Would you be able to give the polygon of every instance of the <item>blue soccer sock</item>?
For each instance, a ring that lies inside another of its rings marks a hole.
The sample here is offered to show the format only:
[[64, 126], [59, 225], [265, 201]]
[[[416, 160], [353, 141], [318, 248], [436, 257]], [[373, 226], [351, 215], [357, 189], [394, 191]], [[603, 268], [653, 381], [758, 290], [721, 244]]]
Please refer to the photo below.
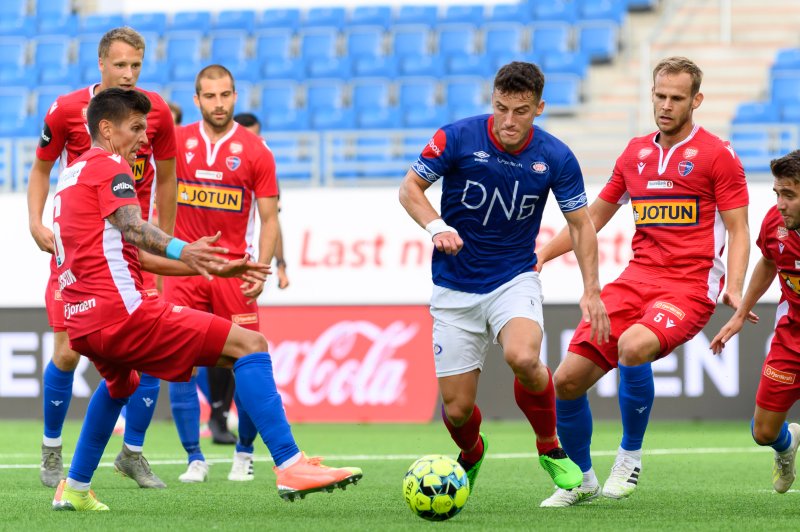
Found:
[[257, 428], [241, 403], [238, 393], [235, 393], [234, 400], [237, 408], [238, 422], [238, 440], [236, 444], [236, 452], [253, 453], [254, 449], [253, 443], [258, 434]]
[[208, 403], [211, 403], [210, 387], [208, 377], [208, 371], [206, 367], [197, 367], [196, 379], [197, 387], [198, 387]]
[[199, 422], [200, 410], [195, 376], [188, 382], [170, 382], [169, 388], [172, 414], [179, 437], [184, 448], [187, 453], [189, 463], [196, 460], [205, 461], [199, 442], [200, 423]]
[[[51, 359], [44, 372], [43, 379], [43, 399], [44, 433], [45, 438], [61, 440], [62, 430], [72, 396], [72, 391], [74, 375], [74, 371], [65, 372], [56, 367]], [[51, 446], [61, 445], [59, 443]]]
[[290, 426], [287, 420], [280, 395], [278, 394], [272, 371], [271, 357], [265, 352], [256, 352], [241, 358], [234, 365], [234, 371], [238, 396], [245, 412], [249, 415], [270, 452], [276, 465], [280, 466], [286, 461], [299, 453], [299, 449], [293, 437]]
[[[776, 452], [781, 453], [787, 450], [791, 446], [792, 440], [791, 434], [788, 428], [789, 426], [788, 422], [784, 422], [777, 438], [773, 442], [766, 444], [758, 444], [760, 445], [772, 447]], [[751, 421], [751, 434], [753, 433], [754, 423], [754, 418]]]
[[567, 454], [580, 468], [582, 472], [588, 472], [592, 467], [590, 449], [593, 427], [592, 415], [587, 395], [585, 394], [574, 400], [566, 400], [556, 399], [557, 425], [557, 431], [562, 447]]
[[130, 398], [126, 408], [127, 412], [124, 438], [124, 442], [130, 450], [141, 452], [145, 437], [145, 433], [152, 419], [156, 408], [160, 387], [160, 382], [158, 378], [142, 373], [138, 388]]
[[114, 399], [109, 394], [105, 380], [101, 380], [90, 400], [81, 430], [69, 471], [68, 478], [78, 482], [89, 483], [100, 461], [106, 446], [113, 432], [114, 426], [123, 406], [127, 403], [128, 399]]
[[641, 450], [645, 432], [649, 421], [649, 417], [654, 400], [654, 389], [653, 374], [650, 362], [637, 366], [630, 366], [618, 365], [620, 381], [618, 397], [623, 429], [623, 435], [620, 447], [628, 451]]

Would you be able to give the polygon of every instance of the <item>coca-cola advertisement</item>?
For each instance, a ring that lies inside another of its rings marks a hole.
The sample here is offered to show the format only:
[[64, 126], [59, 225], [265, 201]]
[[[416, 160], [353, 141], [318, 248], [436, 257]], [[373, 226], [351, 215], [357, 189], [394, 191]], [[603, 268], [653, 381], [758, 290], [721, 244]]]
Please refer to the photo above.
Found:
[[294, 307], [272, 307], [260, 308], [261, 329], [269, 341], [275, 379], [290, 422], [426, 422], [432, 419], [437, 396], [437, 389], [431, 344], [431, 319], [427, 306]]

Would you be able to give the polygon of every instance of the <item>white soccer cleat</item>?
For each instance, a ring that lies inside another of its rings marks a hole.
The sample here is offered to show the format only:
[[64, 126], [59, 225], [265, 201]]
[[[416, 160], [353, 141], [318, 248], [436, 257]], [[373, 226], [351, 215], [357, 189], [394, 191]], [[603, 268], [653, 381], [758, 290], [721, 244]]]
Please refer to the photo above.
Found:
[[232, 467], [228, 475], [228, 480], [233, 481], [250, 481], [254, 480], [254, 476], [253, 455], [250, 453], [234, 452]]
[[209, 465], [205, 461], [195, 460], [188, 464], [187, 471], [179, 476], [179, 481], [186, 483], [197, 483], [206, 482], [208, 478]]
[[782, 453], [774, 452], [774, 458], [775, 462], [773, 468], [773, 486], [776, 492], [781, 493], [786, 493], [790, 488], [795, 480], [796, 476], [795, 460], [798, 448], [800, 444], [800, 425], [793, 423], [788, 426], [792, 439], [790, 447]]
[[641, 469], [641, 462], [624, 455], [618, 454], [610, 475], [603, 486], [602, 495], [608, 498], [619, 499], [629, 497], [637, 486]]
[[590, 501], [598, 497], [600, 490], [599, 484], [592, 487], [586, 488], [582, 486], [568, 490], [557, 488], [555, 493], [541, 503], [539, 507], [567, 507]]

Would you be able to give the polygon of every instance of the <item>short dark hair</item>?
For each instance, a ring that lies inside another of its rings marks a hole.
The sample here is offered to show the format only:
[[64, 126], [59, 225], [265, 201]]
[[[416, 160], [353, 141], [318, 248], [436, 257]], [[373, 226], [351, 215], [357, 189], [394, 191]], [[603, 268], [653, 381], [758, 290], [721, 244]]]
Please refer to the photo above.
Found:
[[791, 179], [796, 183], [800, 183], [800, 150], [795, 150], [779, 158], [773, 159], [770, 163], [770, 170], [775, 178], [786, 179]]
[[500, 68], [495, 77], [494, 82], [493, 89], [501, 93], [516, 94], [532, 93], [537, 103], [541, 100], [545, 79], [544, 74], [538, 66], [532, 63], [527, 62], [513, 61]]
[[110, 88], [100, 92], [91, 98], [87, 111], [87, 119], [90, 135], [94, 140], [97, 136], [99, 131], [99, 124], [101, 120], [108, 120], [115, 124], [119, 124], [133, 113], [140, 113], [146, 116], [151, 109], [151, 103], [147, 95], [140, 91], [134, 90], [126, 90], [119, 88]]
[[260, 126], [260, 121], [256, 115], [250, 112], [242, 112], [237, 114], [233, 116], [234, 121], [241, 125], [245, 127], [251, 127], [256, 125]]
[[231, 80], [232, 87], [235, 93], [235, 82], [233, 74], [224, 66], [217, 64], [213, 64], [202, 68], [198, 74], [197, 74], [195, 82], [195, 88], [196, 94], [200, 95], [200, 79], [220, 79], [228, 76]]

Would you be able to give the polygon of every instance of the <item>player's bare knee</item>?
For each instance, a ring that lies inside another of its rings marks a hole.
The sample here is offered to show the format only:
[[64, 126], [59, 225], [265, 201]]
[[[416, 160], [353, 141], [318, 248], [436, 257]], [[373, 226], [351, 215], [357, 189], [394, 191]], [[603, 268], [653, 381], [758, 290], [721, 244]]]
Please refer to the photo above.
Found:
[[504, 359], [511, 369], [517, 374], [525, 374], [537, 370], [540, 363], [538, 349], [533, 349], [532, 346], [520, 346], [516, 348], [515, 347], [504, 349]]
[[774, 428], [765, 424], [754, 424], [752, 431], [752, 437], [757, 444], [761, 446], [766, 446], [772, 444], [779, 436], [781, 427]]
[[474, 405], [463, 402], [454, 402], [444, 405], [445, 414], [450, 422], [457, 427], [464, 425], [470, 418], [474, 409]]
[[638, 366], [649, 362], [651, 358], [648, 352], [648, 346], [643, 342], [634, 338], [622, 336], [619, 340], [618, 345], [618, 351], [619, 363], [628, 366]]
[[55, 366], [60, 370], [66, 372], [74, 371], [77, 367], [80, 361], [80, 354], [67, 347], [54, 350], [52, 359]]
[[576, 381], [556, 372], [553, 376], [553, 381], [557, 399], [564, 400], [574, 400], [582, 396], [586, 390]]
[[268, 352], [268, 344], [266, 338], [259, 332], [247, 330], [249, 334], [243, 337], [242, 342], [243, 356], [249, 354], [259, 352]]

